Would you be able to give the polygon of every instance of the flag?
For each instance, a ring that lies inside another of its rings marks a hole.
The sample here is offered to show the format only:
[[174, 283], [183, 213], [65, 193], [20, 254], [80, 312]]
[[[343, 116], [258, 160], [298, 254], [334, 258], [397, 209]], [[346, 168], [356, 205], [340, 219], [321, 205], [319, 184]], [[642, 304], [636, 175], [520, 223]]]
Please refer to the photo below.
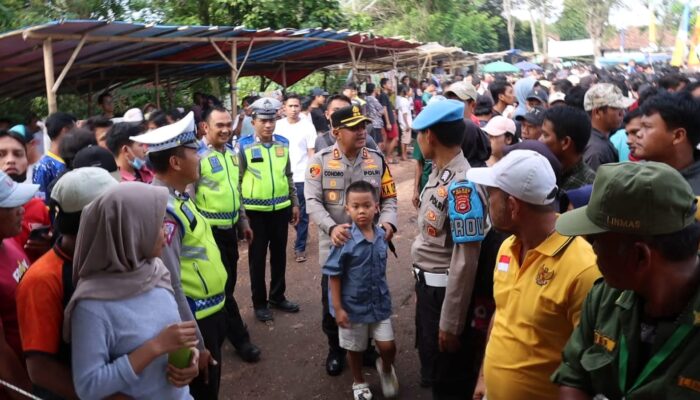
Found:
[[657, 32], [656, 27], [656, 17], [653, 8], [650, 7], [650, 20], [648, 32], [649, 34], [649, 43], [650, 47], [654, 47], [654, 49], [657, 45], [657, 41], [656, 36]]
[[683, 12], [679, 26], [672, 57], [670, 64], [674, 66], [682, 66], [683, 62], [686, 58], [686, 54], [688, 42], [689, 7], [689, 3], [685, 3]]
[[700, 14], [696, 18], [696, 22], [693, 34], [690, 43], [688, 61], [688, 67], [700, 67], [700, 60], [698, 54], [698, 50], [700, 50]]

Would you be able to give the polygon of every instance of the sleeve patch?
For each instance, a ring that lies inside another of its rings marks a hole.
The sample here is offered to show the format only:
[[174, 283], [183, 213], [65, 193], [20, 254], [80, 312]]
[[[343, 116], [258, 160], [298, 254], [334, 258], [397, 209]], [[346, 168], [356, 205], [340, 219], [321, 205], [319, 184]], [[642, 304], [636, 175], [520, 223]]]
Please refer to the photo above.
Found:
[[458, 244], [465, 243], [482, 241], [485, 237], [484, 228], [484, 208], [475, 185], [471, 182], [464, 180], [451, 183], [448, 190], [448, 213], [450, 220], [450, 225], [453, 241]]
[[170, 245], [174, 236], [174, 234], [177, 228], [176, 223], [172, 221], [165, 221], [163, 227], [164, 230], [166, 235], [166, 241], [168, 245]]
[[388, 168], [385, 165], [384, 171], [381, 182], [381, 199], [393, 198], [397, 197], [396, 188], [395, 183]]

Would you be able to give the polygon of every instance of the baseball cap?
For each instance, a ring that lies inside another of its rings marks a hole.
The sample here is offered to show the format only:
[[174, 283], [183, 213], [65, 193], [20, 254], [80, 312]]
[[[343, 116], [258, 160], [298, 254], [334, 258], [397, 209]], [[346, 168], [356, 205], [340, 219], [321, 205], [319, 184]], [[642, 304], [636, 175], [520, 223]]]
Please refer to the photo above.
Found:
[[17, 183], [6, 174], [0, 170], [0, 208], [13, 208], [21, 206], [25, 204], [32, 199], [35, 194], [39, 189], [39, 185], [23, 183]]
[[540, 154], [530, 150], [513, 150], [491, 167], [485, 168], [472, 168], [467, 171], [467, 179], [475, 183], [491, 187], [495, 187], [524, 202], [535, 205], [549, 205], [555, 201], [557, 192], [556, 178], [548, 160]]
[[108, 172], [117, 182], [121, 181], [121, 177], [114, 157], [111, 152], [99, 146], [92, 145], [78, 151], [75, 156], [73, 162], [73, 169], [79, 169], [87, 167], [95, 167], [100, 168]]
[[548, 95], [544, 89], [542, 88], [537, 87], [532, 89], [525, 99], [530, 100], [532, 99], [540, 101], [543, 105], [548, 104]]
[[549, 105], [551, 105], [557, 102], [565, 102], [566, 94], [562, 92], [554, 92], [549, 98]]
[[634, 103], [634, 100], [623, 96], [621, 90], [615, 85], [607, 83], [600, 83], [592, 86], [586, 93], [584, 99], [584, 107], [585, 111], [591, 111], [596, 108], [607, 107], [626, 109]]
[[563, 235], [570, 236], [595, 234], [606, 232], [617, 232], [638, 235], [657, 235], [673, 233], [681, 230], [694, 222], [697, 201], [690, 186], [678, 171], [664, 163], [653, 162], [619, 163], [601, 165], [597, 171], [588, 205], [563, 214], [556, 221], [556, 230]]
[[545, 143], [538, 140], [525, 140], [517, 143], [505, 146], [503, 150], [503, 154], [504, 156], [515, 150], [531, 150], [545, 157], [548, 161], [554, 173], [557, 180], [558, 181], [562, 173], [563, 168], [560, 161], [558, 159]]
[[508, 118], [501, 116], [497, 115], [492, 118], [482, 129], [490, 135], [493, 136], [499, 136], [503, 135], [507, 132], [515, 135], [517, 129], [514, 121]]
[[105, 169], [97, 167], [84, 167], [69, 171], [60, 177], [51, 191], [51, 198], [58, 203], [62, 211], [66, 213], [80, 212], [87, 205], [111, 187], [119, 184]]
[[136, 122], [140, 123], [144, 121], [144, 116], [141, 110], [137, 108], [130, 108], [132, 109], [127, 110], [124, 115], [122, 119], [122, 122]]
[[428, 104], [415, 119], [412, 127], [414, 130], [421, 131], [435, 124], [443, 122], [449, 122], [461, 120], [464, 118], [464, 103], [460, 101], [447, 99], [440, 101], [436, 101]]
[[543, 123], [545, 110], [541, 107], [534, 107], [525, 114], [524, 115], [520, 115], [515, 118], [518, 121], [526, 121], [532, 125], [541, 126]]
[[362, 114], [358, 105], [352, 105], [341, 108], [334, 112], [331, 116], [331, 120], [333, 128], [342, 128], [353, 127], [361, 123], [371, 122], [372, 120]]
[[252, 112], [253, 116], [262, 119], [276, 119], [278, 110], [282, 107], [281, 102], [276, 99], [269, 97], [264, 97], [257, 100], [250, 105]]
[[310, 95], [314, 97], [319, 96], [328, 96], [329, 94], [327, 91], [321, 88], [315, 87], [317, 88], [313, 88], [310, 92]]
[[478, 94], [476, 90], [472, 84], [467, 82], [459, 81], [461, 82], [456, 82], [450, 85], [446, 91], [445, 95], [452, 93], [456, 96], [463, 101], [472, 100], [477, 100]]

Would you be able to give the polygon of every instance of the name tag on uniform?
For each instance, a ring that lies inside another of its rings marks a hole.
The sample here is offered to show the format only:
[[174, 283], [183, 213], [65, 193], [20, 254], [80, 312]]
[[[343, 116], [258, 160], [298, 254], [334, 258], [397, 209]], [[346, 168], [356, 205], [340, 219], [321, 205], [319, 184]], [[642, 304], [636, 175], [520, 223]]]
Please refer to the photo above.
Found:
[[505, 255], [502, 255], [499, 260], [497, 266], [497, 270], [500, 271], [504, 272], [508, 272], [509, 269], [510, 257]]
[[263, 160], [262, 154], [261, 150], [259, 146], [254, 146], [256, 147], [251, 148], [251, 153], [252, 157], [251, 158], [251, 162], [262, 162]]
[[277, 157], [284, 157], [285, 153], [284, 148], [282, 147], [276, 147], [275, 149], [275, 153]]
[[216, 173], [222, 171], [223, 171], [223, 167], [220, 162], [218, 158], [214, 156], [214, 157], [209, 158], [209, 161], [212, 169], [212, 173]]

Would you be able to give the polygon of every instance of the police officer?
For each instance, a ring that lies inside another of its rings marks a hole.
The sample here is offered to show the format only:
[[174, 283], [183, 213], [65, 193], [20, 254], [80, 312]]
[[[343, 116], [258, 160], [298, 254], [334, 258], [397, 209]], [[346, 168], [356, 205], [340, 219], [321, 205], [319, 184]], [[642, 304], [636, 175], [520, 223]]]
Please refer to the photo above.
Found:
[[161, 257], [171, 274], [171, 281], [182, 320], [197, 320], [200, 351], [200, 376], [190, 384], [191, 395], [196, 399], [216, 399], [218, 395], [222, 360], [221, 349], [227, 330], [227, 318], [224, 310], [227, 273], [209, 223], [199, 212], [194, 202], [186, 192], [187, 186], [198, 181], [200, 162], [198, 154], [199, 146], [196, 139], [194, 115], [191, 111], [182, 120], [129, 139], [149, 145], [148, 156], [155, 173], [154, 185], [167, 187], [170, 193], [164, 225], [166, 236], [165, 246]]
[[[340, 246], [350, 238], [350, 219], [344, 209], [345, 201], [344, 196], [346, 188], [354, 181], [363, 180], [372, 184], [376, 189], [376, 194], [380, 202], [380, 212], [378, 222], [386, 231], [386, 239], [390, 240], [396, 230], [397, 205], [395, 184], [383, 157], [379, 152], [365, 147], [367, 138], [366, 125], [370, 119], [362, 115], [358, 106], [352, 106], [348, 100], [344, 107], [340, 108], [332, 114], [330, 119], [332, 132], [336, 139], [335, 144], [320, 151], [311, 158], [306, 173], [305, 188], [307, 211], [319, 229], [319, 261], [322, 267], [328, 257], [332, 245]], [[330, 315], [328, 305], [328, 278], [325, 274], [322, 278], [323, 330], [328, 337], [329, 351], [325, 369], [329, 375], [335, 376], [342, 372], [345, 352], [339, 346], [338, 329], [334, 318]]]
[[237, 278], [238, 246], [238, 233], [250, 242], [253, 236], [242, 203], [239, 188], [239, 156], [230, 143], [233, 133], [231, 115], [226, 109], [216, 106], [204, 111], [202, 125], [204, 132], [199, 153], [200, 157], [200, 178], [195, 187], [195, 203], [202, 216], [206, 218], [212, 227], [212, 231], [228, 274], [226, 289], [225, 309], [227, 314], [228, 338], [243, 360], [249, 362], [259, 361], [260, 349], [250, 342], [250, 335], [240, 315], [239, 308], [233, 294]]
[[697, 251], [700, 240], [700, 225], [695, 218], [697, 201], [692, 189], [680, 173], [666, 164], [654, 162], [602, 165], [598, 168], [590, 201], [587, 206], [562, 214], [556, 222], [556, 230], [563, 235], [590, 235], [600, 271], [605, 278], [592, 287], [582, 307], [580, 321], [562, 352], [562, 363], [551, 379], [559, 386], [559, 399], [624, 399], [687, 400], [700, 398], [700, 363], [697, 358], [700, 347], [700, 268]]
[[[299, 210], [289, 158], [289, 143], [284, 137], [273, 134], [275, 128], [277, 113], [282, 105], [278, 100], [271, 98], [261, 98], [251, 105], [255, 134], [244, 138], [238, 142], [240, 157], [240, 185], [243, 202], [254, 236], [249, 248], [249, 264], [252, 298], [256, 318], [261, 321], [271, 321], [273, 317], [268, 305], [281, 311], [293, 313], [299, 311], [299, 305], [285, 298], [286, 284], [285, 280], [288, 222], [295, 226], [299, 218]], [[268, 244], [270, 249], [270, 268], [271, 272], [269, 302], [265, 280], [265, 268]]]
[[414, 241], [411, 250], [416, 281], [416, 320], [417, 340], [423, 384], [432, 384], [433, 399], [463, 399], [468, 393], [472, 393], [477, 380], [482, 353], [470, 350], [475, 333], [471, 326], [474, 322], [473, 292], [481, 243], [485, 235], [486, 209], [481, 190], [465, 179], [466, 172], [470, 167], [461, 149], [465, 127], [463, 117], [464, 103], [453, 100], [445, 100], [432, 103], [421, 112], [414, 122], [413, 128], [418, 131], [417, 141], [425, 157], [433, 161], [434, 168], [420, 196], [418, 218], [419, 232]]

